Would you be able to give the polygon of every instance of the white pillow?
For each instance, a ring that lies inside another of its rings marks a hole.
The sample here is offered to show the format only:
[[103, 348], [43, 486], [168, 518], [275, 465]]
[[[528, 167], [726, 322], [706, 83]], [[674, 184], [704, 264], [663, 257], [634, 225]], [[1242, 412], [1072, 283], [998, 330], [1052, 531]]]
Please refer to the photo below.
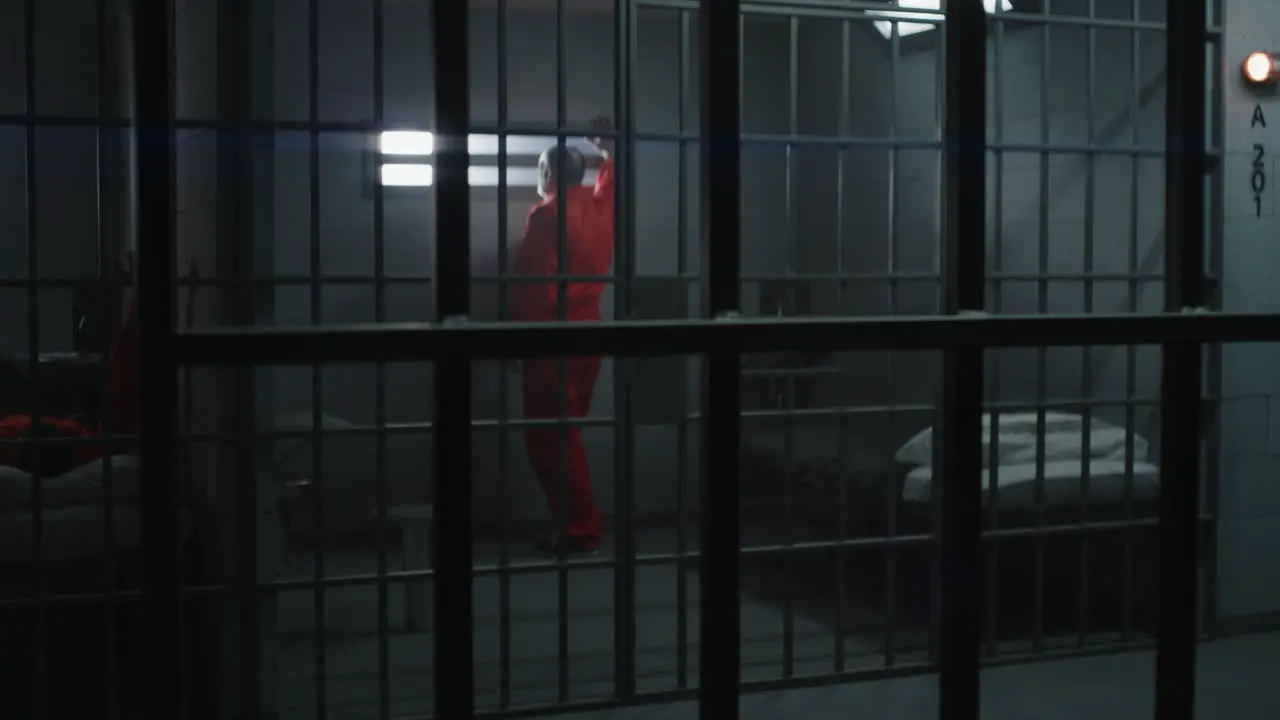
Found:
[[[68, 508], [102, 504], [104, 493], [105, 460], [101, 459], [86, 464], [61, 475], [43, 479], [41, 487], [43, 509]], [[29, 473], [13, 467], [0, 466], [0, 515], [31, 512], [33, 478]], [[138, 496], [138, 467], [136, 458], [127, 454], [110, 457], [112, 497], [117, 502], [134, 502]]]
[[[1038, 417], [1036, 412], [999, 413], [997, 465], [1036, 462], [1037, 448]], [[1084, 421], [1080, 415], [1060, 412], [1045, 412], [1044, 417], [1044, 452], [1046, 461], [1081, 459], [1084, 452]], [[1089, 455], [1094, 459], [1124, 459], [1128, 435], [1124, 429], [1092, 416], [1090, 420]], [[918, 433], [899, 448], [894, 458], [898, 463], [919, 467], [933, 464], [933, 427], [928, 427]], [[992, 438], [991, 413], [983, 416], [983, 467], [990, 467]], [[1134, 435], [1134, 459], [1141, 460], [1147, 456], [1148, 444], [1142, 436]]]

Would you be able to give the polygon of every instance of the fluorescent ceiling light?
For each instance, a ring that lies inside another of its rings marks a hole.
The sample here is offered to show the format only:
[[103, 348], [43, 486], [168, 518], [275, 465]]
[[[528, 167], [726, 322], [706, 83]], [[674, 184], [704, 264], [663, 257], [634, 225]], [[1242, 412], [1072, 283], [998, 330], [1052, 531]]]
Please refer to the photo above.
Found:
[[[379, 173], [382, 185], [392, 187], [427, 187], [434, 185], [434, 169], [432, 165], [420, 163], [386, 163], [381, 165]], [[468, 182], [473, 187], [498, 187], [500, 180], [499, 168], [495, 166], [473, 166], [468, 169]], [[507, 169], [505, 174], [508, 187], [536, 188], [538, 184], [538, 169], [531, 167], [513, 167]], [[596, 179], [596, 172], [589, 170], [584, 179], [584, 184], [593, 185]]]
[[394, 164], [384, 164], [379, 167], [380, 183], [385, 186], [400, 187], [423, 187], [432, 185], [434, 176], [433, 166], [425, 164], [417, 164], [398, 163]]
[[[873, 26], [886, 38], [891, 38], [893, 31], [893, 26], [897, 25], [899, 36], [903, 37], [928, 31], [937, 27], [937, 22], [911, 22], [905, 21], [875, 21]], [[868, 14], [880, 17], [892, 17], [916, 20], [942, 21], [946, 18], [942, 13], [936, 12], [927, 13], [917, 12], [871, 10]], [[941, 7], [941, 0], [896, 0], [893, 4], [900, 8], [921, 11], [938, 11]], [[997, 0], [982, 0], [987, 13], [996, 13]], [[1000, 8], [1003, 13], [1013, 10], [1011, 0], [1000, 0]]]
[[387, 155], [431, 155], [434, 150], [434, 138], [431, 132], [413, 131], [383, 131], [379, 137], [379, 153]]
[[[433, 154], [436, 147], [432, 132], [405, 130], [382, 131], [379, 136], [378, 148], [379, 154], [402, 156], [423, 156]], [[522, 135], [506, 135], [507, 152], [512, 155], [536, 156], [557, 143], [554, 137]], [[468, 137], [468, 150], [471, 155], [497, 155], [499, 150], [499, 136], [491, 134], [473, 134]], [[584, 141], [577, 139], [566, 139], [566, 146], [575, 148], [588, 155], [598, 154], [597, 150]]]

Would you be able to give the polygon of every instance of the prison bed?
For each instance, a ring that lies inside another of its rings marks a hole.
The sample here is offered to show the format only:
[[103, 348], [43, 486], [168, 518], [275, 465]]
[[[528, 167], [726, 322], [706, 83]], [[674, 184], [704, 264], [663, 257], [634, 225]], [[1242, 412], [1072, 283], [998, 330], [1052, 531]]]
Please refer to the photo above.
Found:
[[[91, 717], [104, 715], [114, 667], [117, 701], [132, 707], [146, 687], [137, 672], [146, 631], [142, 605], [136, 598], [115, 602], [95, 600], [111, 591], [135, 592], [141, 588], [143, 568], [138, 461], [133, 455], [116, 455], [41, 481], [40, 546], [37, 554], [31, 474], [15, 468], [0, 465], [0, 638], [0, 687], [13, 717], [39, 717], [36, 703], [41, 693], [37, 672], [42, 657], [45, 674], [44, 692], [50, 717]], [[206, 522], [194, 503], [179, 513], [185, 579], [192, 585], [206, 584], [207, 547], [197, 540], [208, 532], [196, 530]], [[206, 648], [216, 634], [212, 608], [189, 602], [185, 609], [188, 647]], [[189, 684], [192, 694], [203, 697], [211, 694], [208, 650], [190, 653]], [[110, 543], [104, 507], [109, 488], [112, 509]], [[47, 604], [42, 611], [34, 606], [38, 586]], [[110, 462], [110, 483], [106, 482], [106, 462]], [[78, 596], [82, 601], [64, 602], [67, 596]], [[108, 627], [115, 639], [108, 642]]]
[[[1149, 572], [1155, 567], [1154, 525], [1126, 529], [1125, 520], [1153, 520], [1156, 516], [1160, 479], [1158, 469], [1144, 460], [1150, 451], [1146, 439], [1097, 418], [1090, 418], [1087, 444], [1084, 417], [1067, 413], [998, 413], [998, 431], [991, 433], [992, 416], [984, 418], [984, 511], [987, 529], [1005, 533], [986, 544], [994, 572], [994, 635], [1008, 639], [1076, 633], [1083, 622], [1088, 632], [1146, 628], [1153, 602]], [[933, 428], [925, 428], [903, 443], [881, 424], [840, 428], [831, 424], [747, 429], [742, 435], [748, 478], [747, 528], [772, 522], [774, 535], [798, 541], [928, 535], [934, 530]], [[931, 613], [933, 550], [928, 542], [847, 552], [849, 593], [881, 605], [889, 595], [884, 582], [893, 582], [894, 610], [926, 627]], [[1079, 526], [1085, 519], [1094, 524], [1085, 532]], [[1038, 527], [1048, 528], [1039, 537], [1029, 532]]]

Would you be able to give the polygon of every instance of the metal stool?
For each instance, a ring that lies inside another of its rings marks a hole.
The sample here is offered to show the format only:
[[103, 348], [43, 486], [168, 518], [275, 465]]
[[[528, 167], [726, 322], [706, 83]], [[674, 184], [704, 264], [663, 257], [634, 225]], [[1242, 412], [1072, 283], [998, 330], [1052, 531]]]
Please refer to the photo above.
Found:
[[[433, 567], [433, 556], [430, 544], [433, 527], [434, 507], [428, 504], [393, 505], [387, 509], [387, 520], [393, 525], [400, 528], [403, 564], [403, 570], [424, 570]], [[404, 629], [411, 632], [426, 632], [433, 630], [434, 602], [430, 580], [413, 580], [405, 583]]]

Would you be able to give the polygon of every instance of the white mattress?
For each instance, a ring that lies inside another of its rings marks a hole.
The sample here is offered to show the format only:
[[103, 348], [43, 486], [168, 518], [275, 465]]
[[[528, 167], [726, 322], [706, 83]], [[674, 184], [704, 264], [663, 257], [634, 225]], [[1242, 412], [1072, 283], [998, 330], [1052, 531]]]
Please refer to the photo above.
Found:
[[[136, 502], [138, 497], [139, 468], [136, 457], [129, 455], [116, 455], [91, 462], [58, 476], [43, 478], [41, 482], [42, 504], [46, 511], [60, 508], [101, 507], [107, 490], [105, 476], [108, 463], [111, 471], [110, 489], [114, 500], [121, 503]], [[17, 468], [0, 466], [0, 515], [29, 513], [31, 509], [33, 476]]]
[[[43, 558], [48, 562], [89, 559], [101, 556], [106, 546], [106, 527], [103, 507], [91, 507], [51, 509], [43, 512]], [[0, 515], [0, 563], [30, 563], [35, 558], [34, 530], [34, 517], [31, 513]], [[113, 550], [119, 554], [138, 550], [140, 546], [141, 512], [138, 505], [113, 505], [112, 520]], [[191, 527], [185, 512], [180, 520], [180, 533], [189, 538]]]
[[[130, 552], [139, 549], [141, 516], [138, 504], [139, 468], [137, 458], [129, 455], [118, 455], [89, 463], [62, 475], [43, 479], [41, 483], [43, 508], [43, 557], [50, 562], [92, 558], [103, 554], [106, 543], [106, 523], [103, 505], [107, 495], [105, 477], [107, 462], [110, 467], [113, 517], [112, 546], [116, 552]], [[35, 520], [31, 505], [33, 477], [29, 474], [13, 467], [0, 467], [0, 563], [24, 563], [33, 560]], [[191, 530], [185, 514], [181, 522], [184, 535]]]
[[[1036, 462], [1000, 465], [996, 473], [997, 499], [1000, 509], [1027, 509], [1036, 507], [1037, 479], [1040, 473]], [[1084, 484], [1081, 459], [1046, 462], [1043, 466], [1045, 507], [1079, 505]], [[1127, 461], [1123, 460], [1095, 459], [1089, 463], [1088, 498], [1090, 506], [1124, 501], [1126, 490]], [[933, 480], [932, 466], [914, 468], [906, 476], [902, 492], [902, 501], [909, 503], [926, 503], [931, 500]], [[1133, 500], [1140, 501], [1155, 499], [1159, 494], [1160, 481], [1158, 467], [1147, 463], [1133, 462], [1132, 466], [1133, 486]], [[989, 495], [992, 469], [984, 469], [982, 476], [984, 499]]]
[[[983, 416], [983, 465], [1014, 465], [1035, 462], [1039, 456], [1050, 462], [1078, 459], [1087, 454], [1092, 458], [1102, 460], [1121, 460], [1130, 455], [1136, 458], [1146, 458], [1149, 444], [1142, 436], [1095, 417], [1090, 417], [1088, 437], [1085, 432], [1085, 418], [1077, 414], [1058, 412], [999, 413], [998, 432], [992, 433], [993, 416], [989, 413]], [[894, 455], [897, 462], [913, 467], [931, 465], [934, 460], [934, 428], [926, 427], [901, 446]], [[993, 449], [997, 456], [992, 458]]]

